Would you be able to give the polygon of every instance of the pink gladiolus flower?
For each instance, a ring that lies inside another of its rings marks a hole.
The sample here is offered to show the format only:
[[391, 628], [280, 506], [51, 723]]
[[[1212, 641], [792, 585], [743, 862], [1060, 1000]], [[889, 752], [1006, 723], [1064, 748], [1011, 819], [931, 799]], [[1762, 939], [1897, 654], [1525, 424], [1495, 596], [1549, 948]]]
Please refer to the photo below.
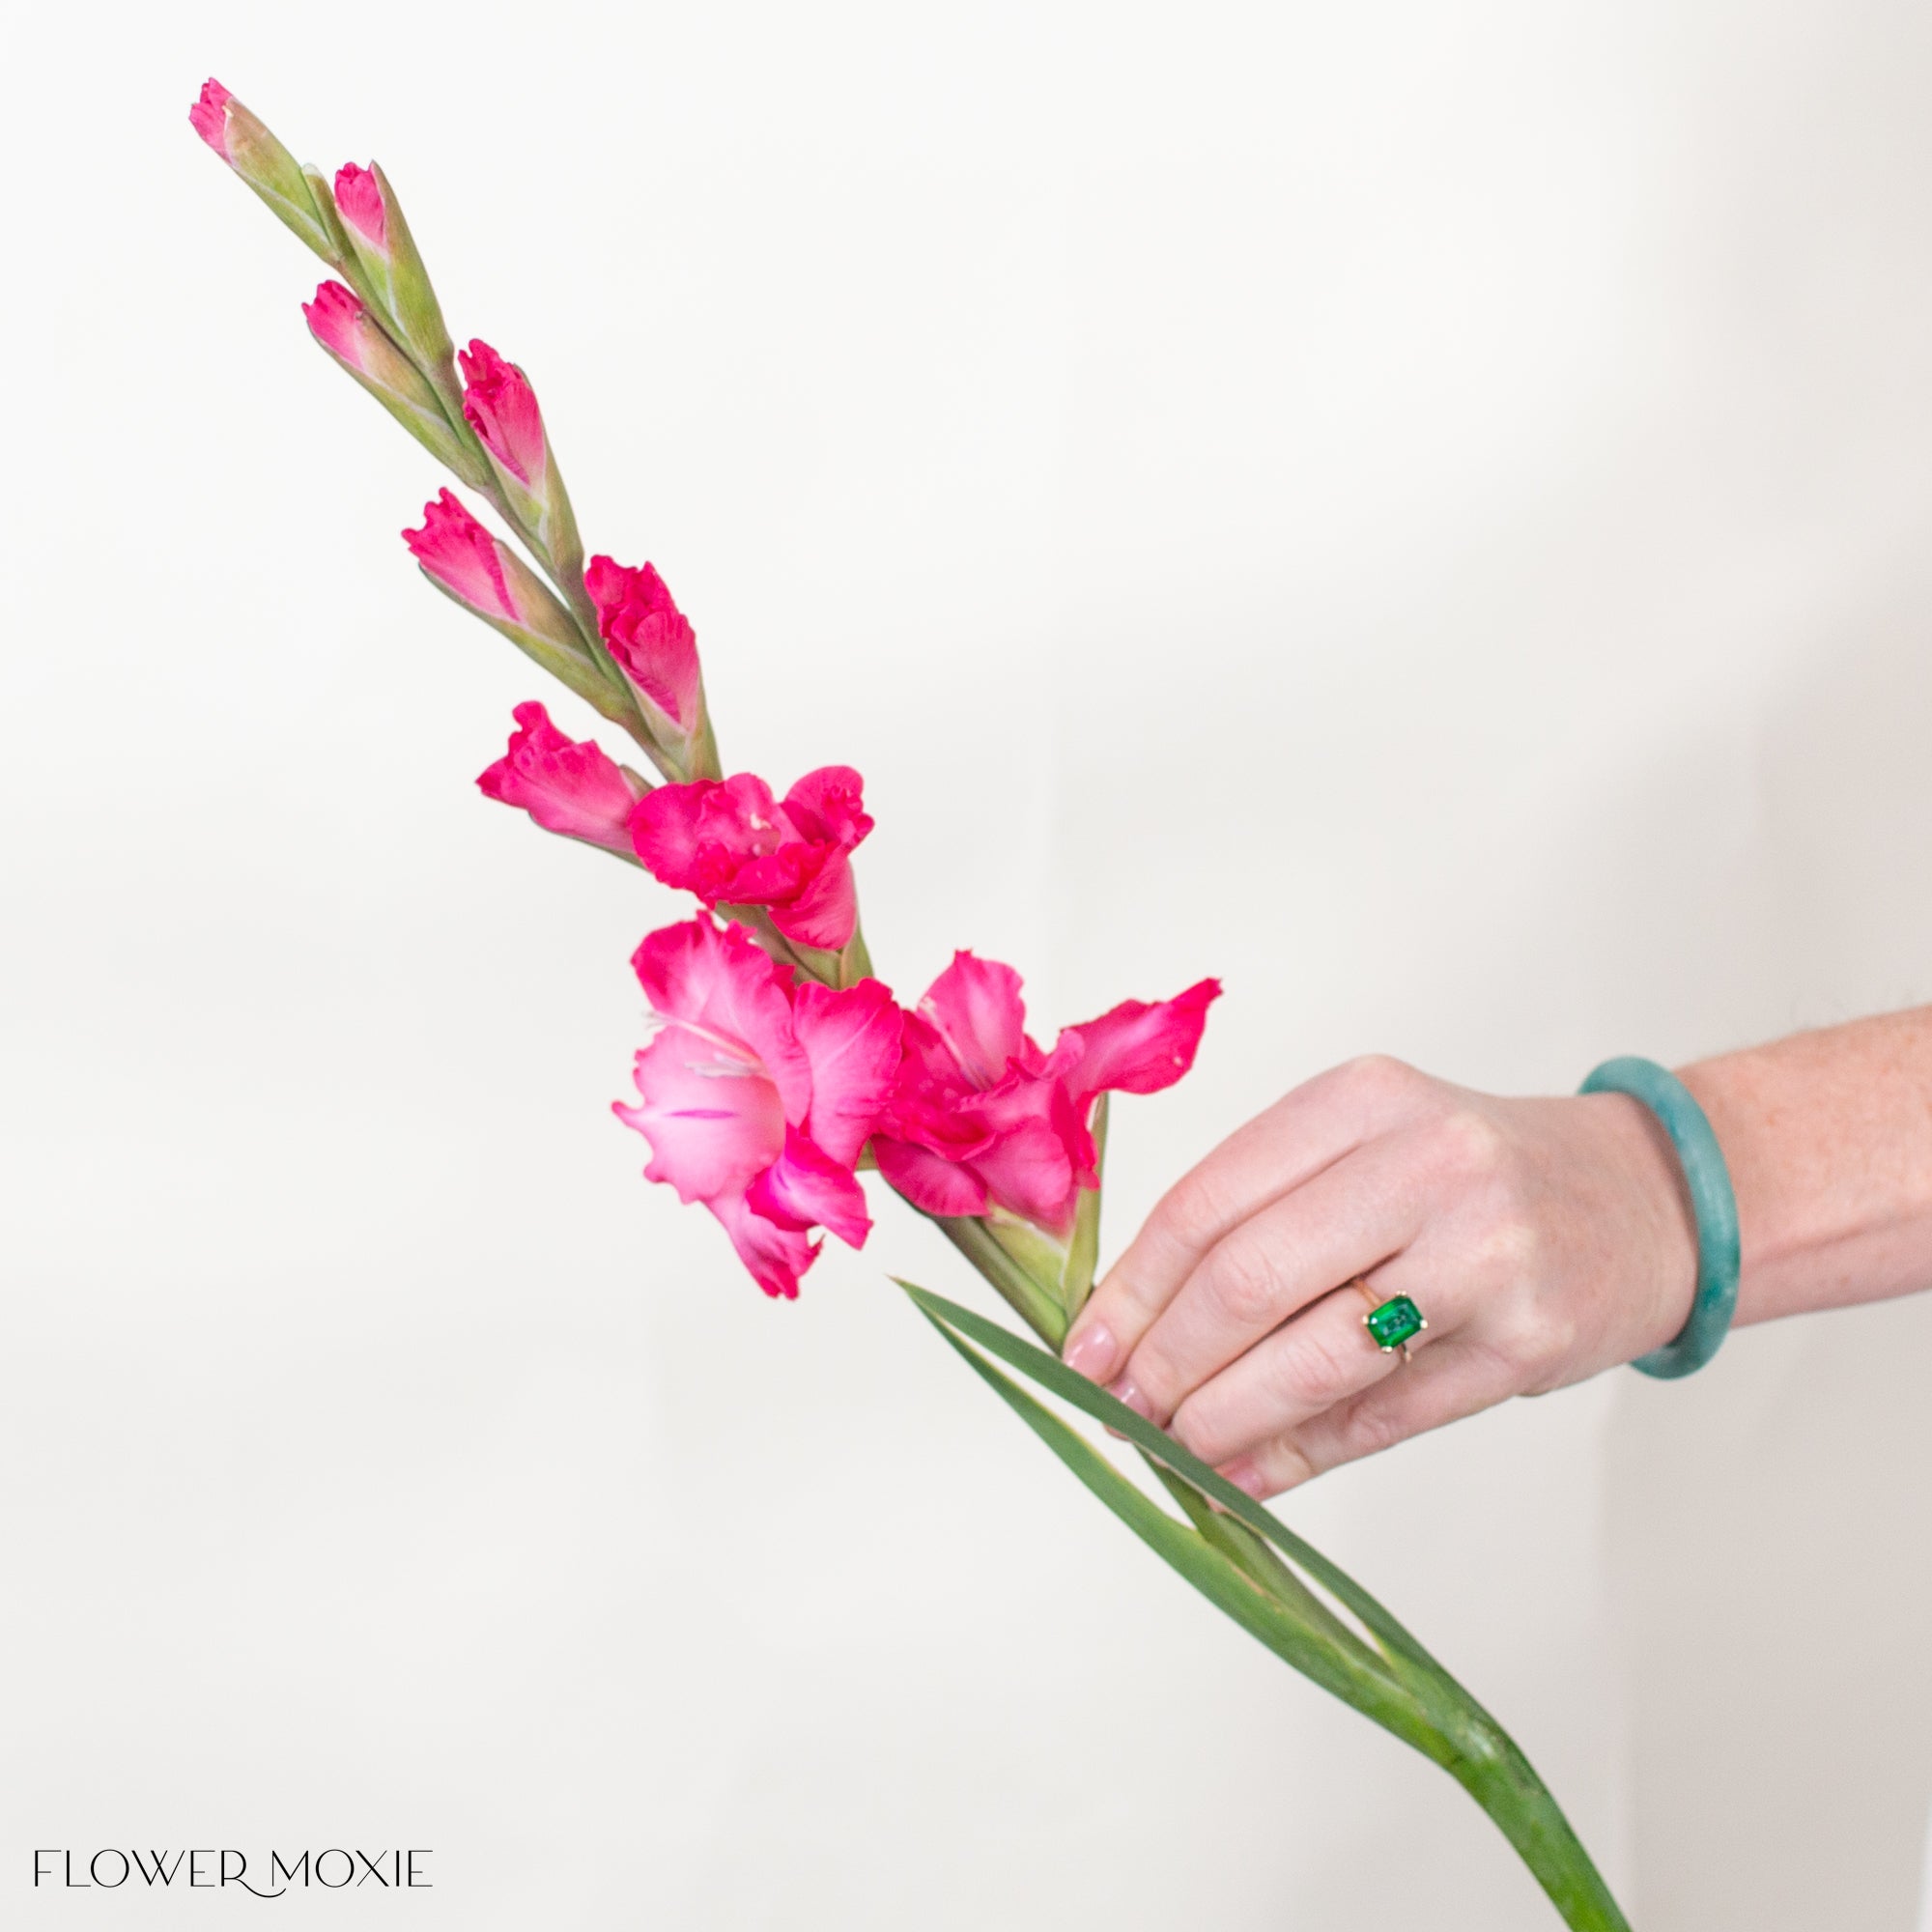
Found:
[[350, 162], [338, 170], [334, 183], [335, 203], [345, 222], [367, 247], [380, 256], [387, 257], [386, 210], [381, 188], [373, 170]]
[[229, 150], [227, 103], [233, 96], [222, 84], [211, 77], [204, 84], [189, 115], [191, 125], [202, 139], [225, 160], [232, 162], [233, 157]]
[[851, 941], [858, 909], [848, 856], [873, 827], [863, 809], [861, 775], [847, 767], [827, 767], [806, 776], [778, 804], [766, 782], [751, 775], [660, 786], [639, 805], [630, 823], [637, 857], [662, 883], [695, 893], [707, 905], [767, 905], [780, 933], [808, 946], [837, 951]]
[[601, 554], [590, 559], [584, 584], [597, 611], [600, 634], [611, 656], [641, 697], [686, 736], [698, 723], [699, 667], [694, 631], [675, 605], [664, 582], [651, 563], [635, 570]]
[[313, 302], [301, 304], [302, 312], [316, 339], [333, 355], [357, 371], [366, 373], [367, 359], [361, 336], [367, 312], [359, 298], [338, 281], [327, 280], [318, 286]]
[[814, 982], [798, 984], [736, 925], [721, 927], [704, 915], [647, 936], [632, 962], [662, 1027], [635, 1063], [641, 1106], [613, 1103], [613, 1111], [652, 1146], [646, 1178], [669, 1183], [685, 1203], [702, 1202], [724, 1226], [740, 1257], [767, 1295], [790, 1298], [818, 1250], [809, 1231], [823, 1228], [857, 1248], [871, 1226], [854, 1168], [898, 1067], [900, 1015], [884, 985], [870, 979], [838, 992]]
[[554, 725], [543, 703], [532, 701], [518, 705], [513, 713], [518, 727], [505, 753], [475, 781], [487, 797], [523, 809], [545, 829], [630, 856], [629, 818], [645, 787], [607, 756], [595, 743], [572, 741]]
[[542, 491], [547, 464], [547, 443], [542, 418], [534, 392], [521, 369], [501, 358], [488, 344], [474, 339], [458, 357], [465, 384], [464, 416], [498, 463], [534, 494]]
[[465, 603], [487, 615], [521, 625], [529, 621], [511, 587], [500, 545], [447, 488], [442, 488], [437, 499], [425, 505], [423, 528], [403, 531], [403, 539], [425, 571]]
[[1173, 1084], [1191, 1067], [1219, 981], [1208, 978], [1165, 1003], [1125, 1002], [1095, 1020], [1063, 1030], [1050, 1052], [1044, 1052], [1026, 1035], [1020, 978], [1011, 968], [960, 952], [905, 1019], [900, 1074], [873, 1145], [880, 1171], [898, 1191], [927, 1213], [958, 1217], [1001, 1208], [1065, 1239], [1073, 1226], [1080, 1188], [1098, 1184], [1091, 1125], [1094, 1100], [1103, 1090], [1150, 1094]]

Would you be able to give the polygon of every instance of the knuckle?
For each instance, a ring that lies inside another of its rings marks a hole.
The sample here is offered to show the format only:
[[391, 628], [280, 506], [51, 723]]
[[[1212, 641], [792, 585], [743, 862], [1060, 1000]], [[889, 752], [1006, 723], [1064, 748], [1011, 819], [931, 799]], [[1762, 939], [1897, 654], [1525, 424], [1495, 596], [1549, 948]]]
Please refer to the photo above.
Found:
[[1264, 1493], [1272, 1495], [1301, 1485], [1323, 1471], [1329, 1463], [1298, 1434], [1291, 1432], [1273, 1441], [1257, 1461], [1264, 1478]]
[[1350, 1382], [1350, 1365], [1335, 1338], [1316, 1331], [1283, 1343], [1269, 1365], [1270, 1393], [1286, 1409], [1308, 1414], [1327, 1407], [1347, 1390]]
[[1280, 1283], [1273, 1264], [1265, 1249], [1252, 1239], [1230, 1239], [1214, 1249], [1203, 1264], [1198, 1276], [1201, 1292], [1217, 1316], [1244, 1331], [1268, 1324], [1276, 1313]]
[[1183, 1403], [1172, 1419], [1169, 1430], [1190, 1453], [1210, 1463], [1223, 1460], [1237, 1444], [1227, 1405], [1203, 1392], [1198, 1392]]
[[1345, 1063], [1338, 1070], [1338, 1077], [1350, 1092], [1369, 1101], [1401, 1099], [1412, 1094], [1425, 1083], [1425, 1077], [1406, 1063], [1386, 1054], [1366, 1054]]
[[1458, 1107], [1442, 1115], [1430, 1130], [1436, 1166], [1451, 1179], [1463, 1183], [1492, 1179], [1509, 1172], [1513, 1156], [1507, 1134], [1489, 1116], [1471, 1107]]
[[1409, 1433], [1399, 1413], [1389, 1406], [1378, 1405], [1363, 1405], [1350, 1419], [1343, 1435], [1344, 1447], [1350, 1458], [1373, 1456], [1394, 1446]]
[[1559, 1310], [1544, 1309], [1513, 1297], [1492, 1312], [1477, 1339], [1512, 1385], [1520, 1385], [1525, 1376], [1535, 1376], [1563, 1358], [1574, 1342], [1574, 1326]]
[[1512, 1203], [1500, 1211], [1483, 1233], [1474, 1257], [1479, 1272], [1492, 1283], [1515, 1285], [1534, 1282], [1543, 1269], [1546, 1257], [1543, 1233], [1531, 1214]]
[[1158, 1204], [1153, 1218], [1164, 1236], [1178, 1246], [1191, 1248], [1206, 1246], [1218, 1236], [1230, 1208], [1220, 1184], [1209, 1170], [1197, 1168], [1175, 1184]]

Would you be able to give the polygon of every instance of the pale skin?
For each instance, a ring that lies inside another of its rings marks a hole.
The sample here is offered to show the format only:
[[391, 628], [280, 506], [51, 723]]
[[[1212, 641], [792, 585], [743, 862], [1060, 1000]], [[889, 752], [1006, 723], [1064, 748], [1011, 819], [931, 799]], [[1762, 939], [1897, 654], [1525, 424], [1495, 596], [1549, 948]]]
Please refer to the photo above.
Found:
[[[1626, 1096], [1503, 1098], [1451, 1086], [1392, 1060], [1370, 1057], [1319, 1075], [1239, 1128], [1172, 1188], [1099, 1285], [1068, 1334], [1064, 1356], [1260, 1498], [1507, 1399], [1574, 1384], [1668, 1343], [1686, 1322], [1697, 1277], [1694, 1223], [1673, 1148], [1648, 1110]], [[1932, 1288], [1932, 1006], [1811, 1033], [1676, 1069], [1710, 1118], [1737, 1191], [1743, 1250], [1736, 1325]], [[1380, 1351], [1362, 1326], [1370, 1303], [1409, 1294], [1430, 1322], [1404, 1356]]]

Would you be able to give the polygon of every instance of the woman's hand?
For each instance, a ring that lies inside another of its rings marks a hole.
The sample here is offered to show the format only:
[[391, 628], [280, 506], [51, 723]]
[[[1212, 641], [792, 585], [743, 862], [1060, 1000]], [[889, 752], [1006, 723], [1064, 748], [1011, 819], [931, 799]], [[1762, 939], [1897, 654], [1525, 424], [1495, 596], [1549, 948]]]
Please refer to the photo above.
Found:
[[[1452, 1087], [1388, 1059], [1369, 1058], [1318, 1076], [1238, 1130], [1171, 1189], [1092, 1296], [1068, 1335], [1064, 1357], [1256, 1496], [1273, 1495], [1330, 1468], [1504, 1400], [1575, 1382], [1668, 1342], [1689, 1316], [1696, 1274], [1695, 1231], [1672, 1147], [1649, 1112], [1624, 1095], [1505, 1100]], [[1378, 1350], [1362, 1323], [1370, 1305], [1408, 1294], [1429, 1321], [1407, 1359]]]

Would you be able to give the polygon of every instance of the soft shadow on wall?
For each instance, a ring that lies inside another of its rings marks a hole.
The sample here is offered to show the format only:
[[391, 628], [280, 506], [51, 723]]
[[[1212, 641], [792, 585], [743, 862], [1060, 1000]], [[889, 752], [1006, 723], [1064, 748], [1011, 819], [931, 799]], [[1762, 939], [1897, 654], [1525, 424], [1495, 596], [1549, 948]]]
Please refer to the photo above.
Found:
[[[1607, 1434], [1605, 1535], [1629, 1672], [1637, 1886], [1630, 1909], [1648, 1932], [1909, 1932], [1918, 1923], [1932, 1773], [1932, 1649], [1923, 1641], [1932, 1559], [1922, 1484], [1932, 1465], [1931, 1296], [1739, 1331], [1711, 1370], [1676, 1385], [1625, 1377]], [[1754, 791], [1753, 929], [1726, 941], [1758, 956], [1740, 970], [1788, 985], [1791, 1026], [1818, 1025], [1932, 998], [1932, 577], [1919, 569], [1821, 638], [1801, 674], [1766, 703], [1749, 767]]]

